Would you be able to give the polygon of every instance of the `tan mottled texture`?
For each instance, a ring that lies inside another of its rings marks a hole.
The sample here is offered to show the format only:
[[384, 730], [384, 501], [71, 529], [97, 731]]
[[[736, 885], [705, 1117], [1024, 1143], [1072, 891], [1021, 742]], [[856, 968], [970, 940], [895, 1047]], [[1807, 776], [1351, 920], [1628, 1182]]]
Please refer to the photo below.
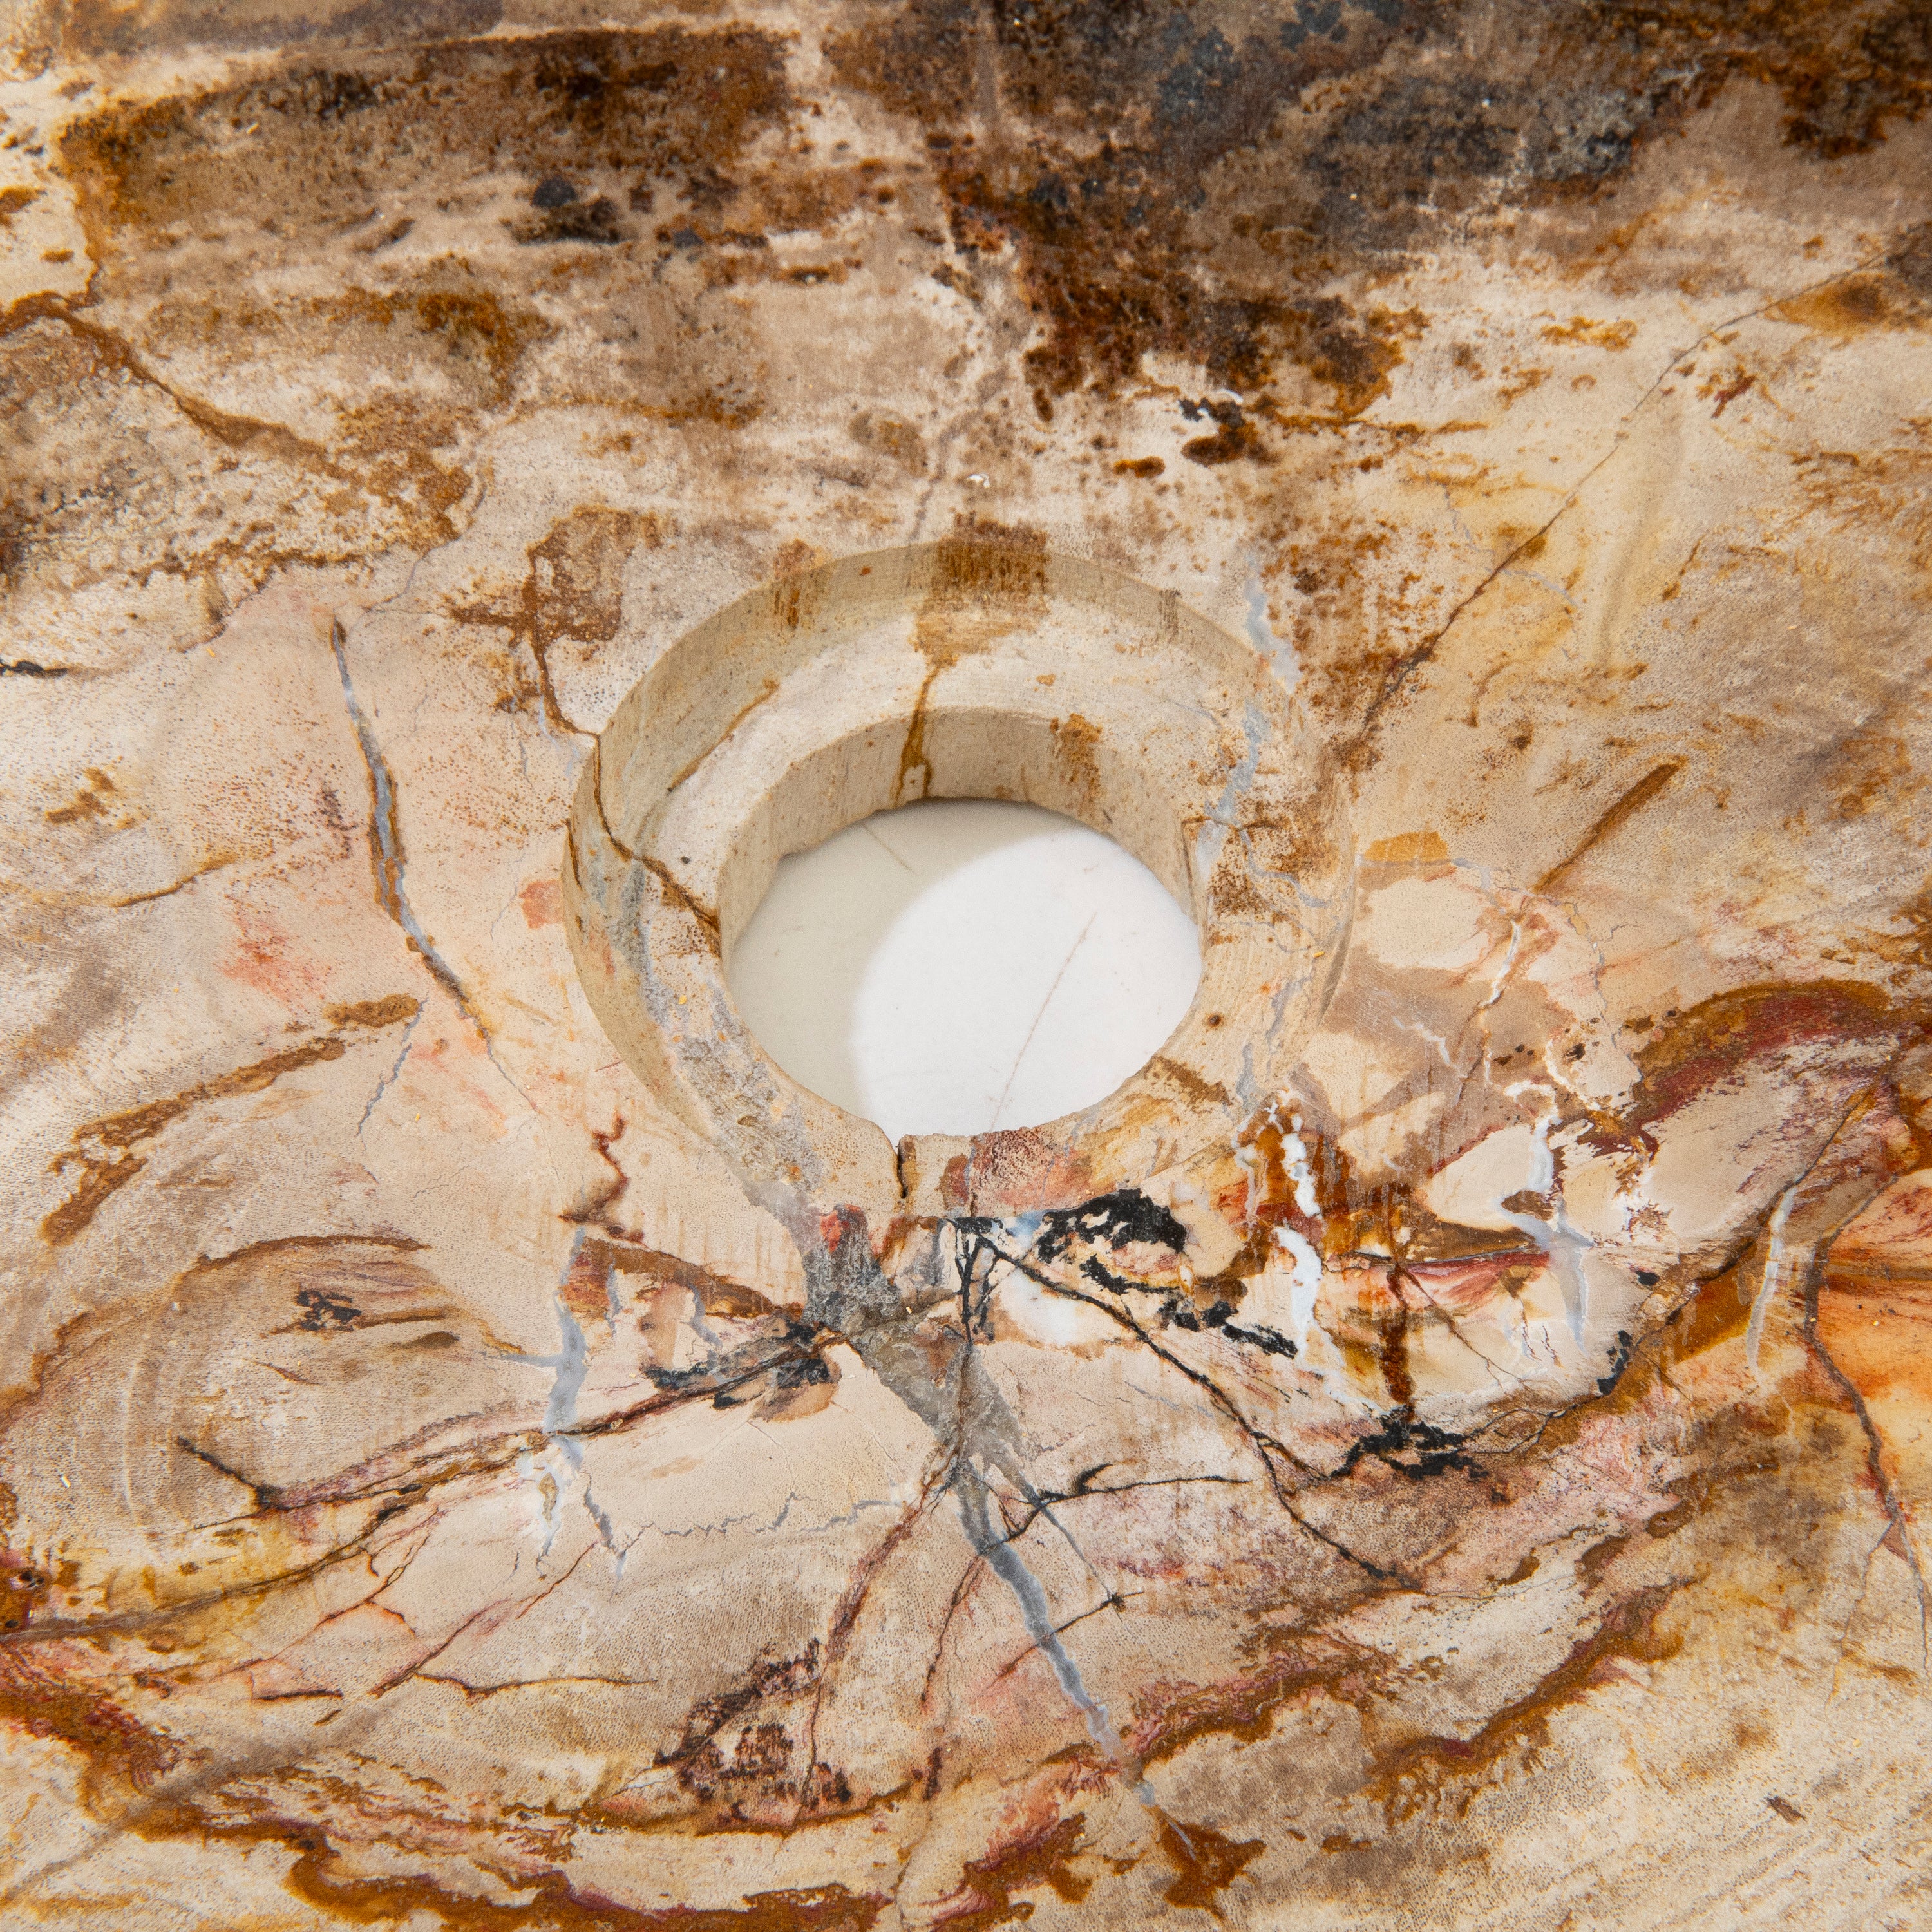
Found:
[[[1925, 862], [1932, 742], [1932, 18], [1920, 0], [1226, 0], [592, 8], [568, 0], [8, 0], [0, 130], [0, 794], [6, 865], [0, 1805], [8, 1925], [734, 1932], [1228, 1924], [1259, 1928], [1917, 1928], [1932, 1918], [1932, 915]], [[1115, 1103], [1034, 1132], [886, 1150], [770, 1088], [715, 988], [739, 802], [861, 696], [878, 711], [784, 826], [994, 778], [1144, 847], [1246, 962]], [[1076, 663], [1054, 598], [1138, 612], [1089, 712], [1043, 682]], [[856, 571], [909, 586], [874, 684], [839, 684]], [[651, 836], [708, 826], [719, 899], [677, 898]], [[605, 734], [648, 784], [590, 846]]]

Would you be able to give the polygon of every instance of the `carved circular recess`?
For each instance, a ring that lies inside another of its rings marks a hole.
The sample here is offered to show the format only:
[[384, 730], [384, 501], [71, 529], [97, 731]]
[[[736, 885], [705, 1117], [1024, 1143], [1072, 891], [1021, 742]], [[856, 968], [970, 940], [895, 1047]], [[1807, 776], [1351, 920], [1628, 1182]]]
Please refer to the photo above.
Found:
[[[1333, 984], [1353, 890], [1340, 790], [1268, 662], [1165, 593], [1028, 542], [987, 535], [854, 557], [759, 587], [668, 648], [620, 706], [586, 766], [572, 808], [564, 884], [571, 935], [585, 986], [607, 1030], [657, 1094], [753, 1180], [887, 1216], [908, 1202], [980, 1211], [1064, 1205], [1227, 1142], [1287, 1073]], [[883, 808], [936, 797], [1022, 800], [1079, 818], [1121, 842], [1196, 914], [1204, 966], [1192, 1006], [1159, 1053], [1105, 1100], [1057, 1121], [972, 1138], [910, 1136], [896, 1151], [878, 1129], [803, 1089], [772, 1063], [743, 1025], [725, 988], [724, 965], [780, 860]]]

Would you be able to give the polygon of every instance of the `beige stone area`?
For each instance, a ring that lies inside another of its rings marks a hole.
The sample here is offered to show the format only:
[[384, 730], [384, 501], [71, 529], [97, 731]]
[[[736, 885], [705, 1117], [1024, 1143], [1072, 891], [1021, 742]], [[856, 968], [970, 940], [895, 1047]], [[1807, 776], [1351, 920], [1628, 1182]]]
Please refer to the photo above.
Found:
[[[1917, 0], [859, 0], [766, 8], [516, 0], [5, 0], [0, 130], [0, 656], [4, 1337], [0, 1370], [0, 1919], [10, 1926], [814, 1932], [1035, 1927], [1918, 1928], [1932, 1922], [1932, 27]], [[1204, 937], [1202, 992], [1161, 1055], [1088, 1114], [972, 1140], [886, 1142], [771, 1067], [730, 1006], [722, 962], [779, 855], [883, 806], [952, 792], [1030, 798], [1112, 831], [1192, 906]]]

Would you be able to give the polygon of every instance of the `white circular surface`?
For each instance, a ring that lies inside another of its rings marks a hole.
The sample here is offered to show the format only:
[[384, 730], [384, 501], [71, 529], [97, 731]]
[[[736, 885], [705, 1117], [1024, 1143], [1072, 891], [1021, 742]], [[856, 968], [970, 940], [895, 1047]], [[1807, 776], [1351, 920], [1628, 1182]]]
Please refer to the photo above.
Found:
[[992, 801], [933, 801], [878, 814], [840, 832], [814, 851], [786, 859], [734, 950], [728, 980], [742, 1015], [766, 1051], [794, 1078], [838, 1106], [876, 1120], [894, 1139], [909, 1132], [972, 1133], [1043, 1122], [1102, 1099], [1156, 1052], [1186, 1012], [1200, 976], [1194, 922], [1144, 866], [1108, 838], [1071, 820], [1033, 806]]

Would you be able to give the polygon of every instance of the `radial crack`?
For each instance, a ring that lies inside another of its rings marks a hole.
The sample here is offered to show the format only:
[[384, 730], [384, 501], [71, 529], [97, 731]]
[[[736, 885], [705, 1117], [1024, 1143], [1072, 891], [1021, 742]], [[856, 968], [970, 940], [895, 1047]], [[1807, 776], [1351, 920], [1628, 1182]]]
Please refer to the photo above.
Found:
[[346, 706], [364, 763], [370, 788], [371, 809], [369, 836], [372, 867], [378, 904], [401, 929], [410, 948], [451, 996], [474, 1028], [493, 1066], [527, 1105], [528, 1097], [498, 1058], [491, 1033], [476, 1011], [460, 978], [421, 925], [408, 897], [405, 884], [405, 859], [394, 782], [370, 720], [360, 702], [347, 662], [346, 632], [338, 619], [332, 622], [332, 643]]

